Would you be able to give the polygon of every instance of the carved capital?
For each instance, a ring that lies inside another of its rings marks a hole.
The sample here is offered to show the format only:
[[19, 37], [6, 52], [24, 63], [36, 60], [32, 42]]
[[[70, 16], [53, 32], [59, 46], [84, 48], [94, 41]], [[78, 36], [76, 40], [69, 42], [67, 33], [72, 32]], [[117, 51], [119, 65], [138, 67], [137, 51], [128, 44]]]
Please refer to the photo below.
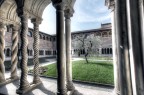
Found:
[[109, 8], [107, 9], [111, 9], [113, 11], [115, 8], [115, 0], [106, 0], [105, 3], [105, 5]]
[[37, 18], [33, 18], [32, 20], [31, 18], [31, 22], [34, 24], [41, 24], [42, 20], [43, 19]]
[[57, 10], [64, 10], [66, 5], [64, 2], [59, 2], [61, 3], [53, 3], [53, 5], [56, 9]]
[[66, 9], [65, 11], [64, 9], [65, 17], [66, 19], [70, 19], [73, 15], [74, 11], [73, 9]]

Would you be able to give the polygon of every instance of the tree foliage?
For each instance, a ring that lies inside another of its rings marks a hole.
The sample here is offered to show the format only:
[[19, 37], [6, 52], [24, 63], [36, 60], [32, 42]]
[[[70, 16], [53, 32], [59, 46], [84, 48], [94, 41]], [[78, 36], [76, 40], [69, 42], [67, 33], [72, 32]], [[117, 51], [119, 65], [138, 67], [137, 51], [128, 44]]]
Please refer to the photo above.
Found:
[[84, 52], [84, 54], [86, 62], [88, 63], [88, 57], [98, 55], [99, 53], [99, 49], [101, 46], [102, 40], [101, 42], [101, 37], [99, 36], [94, 36], [94, 34], [90, 34], [92, 35], [77, 35], [74, 39], [73, 41], [72, 39], [72, 46], [73, 48], [79, 50], [77, 51], [78, 55], [79, 55], [82, 49]]

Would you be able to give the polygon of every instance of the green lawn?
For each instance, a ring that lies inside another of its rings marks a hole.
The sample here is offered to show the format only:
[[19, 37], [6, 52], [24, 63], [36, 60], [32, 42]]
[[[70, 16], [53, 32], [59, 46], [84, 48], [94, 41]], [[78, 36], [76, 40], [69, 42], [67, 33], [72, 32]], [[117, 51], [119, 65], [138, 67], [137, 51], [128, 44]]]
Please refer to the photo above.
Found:
[[[73, 70], [72, 69], [73, 73], [73, 79], [76, 80], [84, 81], [93, 82], [105, 84], [114, 84], [113, 68], [113, 64], [111, 62], [107, 61], [99, 62], [95, 62], [85, 63], [85, 61], [83, 60], [81, 61], [74, 61], [72, 66]], [[58, 76], [56, 74], [57, 70], [56, 72], [56, 64], [52, 64], [45, 67], [46, 69], [47, 67], [47, 72], [46, 72], [42, 75], [54, 77]]]

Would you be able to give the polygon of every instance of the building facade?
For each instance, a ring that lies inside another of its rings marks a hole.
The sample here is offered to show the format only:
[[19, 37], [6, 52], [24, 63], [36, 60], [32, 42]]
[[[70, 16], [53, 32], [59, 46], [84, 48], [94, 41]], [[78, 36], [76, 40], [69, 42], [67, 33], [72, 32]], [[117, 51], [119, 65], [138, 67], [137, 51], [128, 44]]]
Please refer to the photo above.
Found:
[[[89, 35], [100, 36], [102, 39], [102, 43], [101, 47], [97, 48], [99, 49], [99, 55], [106, 56], [111, 56], [112, 54], [112, 47], [111, 30], [111, 24], [109, 23], [105, 23], [107, 24], [101, 24], [101, 28], [89, 30], [79, 31], [73, 32], [71, 33], [72, 37], [72, 43], [74, 39], [78, 36], [82, 35], [86, 35], [91, 36]], [[39, 42], [40, 40], [39, 47], [39, 57], [51, 57], [56, 55], [56, 35], [51, 35], [44, 33], [40, 31], [39, 34]], [[6, 60], [10, 60], [11, 59], [11, 55], [12, 39], [11, 41], [12, 33], [12, 28], [9, 27], [11, 26], [7, 26], [7, 30], [5, 38], [5, 50], [4, 48], [5, 56]], [[29, 30], [27, 34], [28, 38], [28, 49], [27, 47], [28, 52], [28, 56], [29, 58], [33, 58], [33, 29], [29, 28]], [[72, 53], [73, 55], [77, 55], [76, 51], [79, 49], [72, 47]], [[18, 56], [21, 56], [20, 49], [20, 37], [19, 39], [19, 51]], [[84, 54], [83, 50], [79, 50], [81, 54]]]

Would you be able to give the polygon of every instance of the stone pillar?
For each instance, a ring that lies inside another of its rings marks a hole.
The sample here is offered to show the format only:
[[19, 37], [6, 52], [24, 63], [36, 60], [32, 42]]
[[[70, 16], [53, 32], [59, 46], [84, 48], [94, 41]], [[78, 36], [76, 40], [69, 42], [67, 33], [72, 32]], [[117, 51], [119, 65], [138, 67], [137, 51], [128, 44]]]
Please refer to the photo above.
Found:
[[118, 51], [117, 46], [118, 48], [117, 44], [116, 29], [115, 25], [116, 23], [115, 19], [116, 21], [115, 16], [115, 5], [113, 1], [113, 4], [109, 6], [111, 10], [111, 14], [112, 28], [112, 46], [113, 50], [112, 48], [113, 55], [113, 59], [114, 71], [114, 87], [115, 85], [114, 91], [114, 95], [120, 95], [120, 92], [119, 81], [120, 83], [119, 78], [119, 74], [118, 61], [118, 57], [117, 53]]
[[28, 68], [27, 67], [28, 55], [27, 51], [28, 43], [27, 32], [28, 34], [28, 15], [24, 13], [24, 14], [20, 16], [21, 20], [21, 31], [20, 35], [21, 41], [21, 48], [22, 52], [21, 50], [22, 55], [21, 53], [22, 57], [21, 55], [21, 61], [20, 65], [21, 71], [20, 86], [18, 90], [17, 89], [17, 93], [24, 93], [24, 91], [30, 87], [30, 85], [28, 81], [27, 80]]
[[115, 23], [116, 27], [116, 33], [117, 43], [116, 41], [117, 45], [116, 46], [117, 50], [118, 66], [119, 70], [119, 74], [120, 84], [119, 82], [120, 90], [120, 95], [133, 95], [132, 90], [131, 76], [130, 63], [129, 46], [128, 35], [127, 18], [126, 4], [126, 0], [115, 0], [115, 11], [116, 25]]
[[54, 5], [56, 9], [56, 29], [57, 45], [57, 70], [58, 74], [56, 75], [58, 75], [57, 82], [57, 91], [58, 89], [57, 94], [58, 95], [66, 95], [66, 63], [65, 59], [66, 61], [65, 56], [65, 43], [64, 28], [64, 7], [65, 7], [64, 3], [54, 3]]
[[133, 94], [134, 95], [143, 95], [144, 93], [144, 68], [143, 59], [144, 61], [143, 56], [143, 50], [144, 50], [142, 46], [144, 45], [142, 45], [143, 39], [142, 41], [143, 37], [142, 38], [143, 34], [143, 31], [144, 33], [142, 24], [143, 22], [143, 18], [142, 14], [141, 9], [143, 5], [142, 3], [142, 5], [140, 4], [144, 1], [142, 0], [127, 0], [127, 7], [128, 17], [127, 15], [128, 20], [129, 34], [129, 40], [130, 56], [131, 68], [132, 78]]
[[39, 25], [41, 22], [36, 19], [32, 19], [32, 22], [34, 26], [34, 30], [33, 35], [34, 39], [33, 46], [34, 54], [33, 58], [34, 68], [34, 74], [33, 83], [35, 84], [39, 82], [41, 82], [39, 76]]
[[70, 18], [72, 17], [73, 13], [74, 12], [69, 9], [68, 9], [66, 10], [65, 11], [65, 27], [66, 41], [66, 72], [67, 86], [67, 90], [70, 91], [74, 90], [75, 88], [72, 81], [72, 70], [71, 55], [71, 19]]
[[11, 78], [13, 79], [17, 79], [18, 78], [17, 74], [17, 70], [18, 58], [17, 53], [18, 55], [18, 38], [19, 26], [17, 25], [13, 26], [12, 27], [12, 47], [11, 51], [12, 49], [11, 63], [12, 64], [11, 71]]
[[5, 72], [5, 67], [4, 63], [5, 57], [4, 53], [5, 43], [5, 38], [4, 38], [6, 30], [6, 27], [3, 22], [0, 22], [0, 83], [3, 83], [5, 80], [5, 74], [4, 76]]

